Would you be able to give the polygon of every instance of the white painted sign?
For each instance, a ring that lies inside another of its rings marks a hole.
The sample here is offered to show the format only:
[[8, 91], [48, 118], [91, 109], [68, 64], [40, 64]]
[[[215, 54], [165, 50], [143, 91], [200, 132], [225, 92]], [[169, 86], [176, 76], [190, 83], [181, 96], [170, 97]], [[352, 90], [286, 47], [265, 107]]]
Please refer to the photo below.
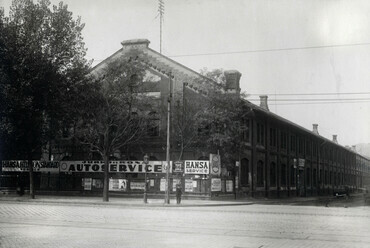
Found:
[[[26, 160], [6, 160], [2, 161], [2, 171], [13, 172], [28, 172], [29, 170], [28, 161]], [[42, 172], [59, 173], [59, 162], [57, 161], [44, 161], [34, 160], [32, 161], [33, 165], [33, 171], [36, 172]]]
[[[132, 173], [145, 173], [145, 167], [148, 173], [166, 173], [167, 161], [149, 161], [146, 167], [143, 161], [110, 161], [109, 172]], [[104, 161], [60, 161], [60, 172], [103, 172], [105, 167]], [[170, 168], [171, 171], [171, 165]]]
[[209, 174], [209, 161], [205, 160], [185, 160], [185, 174]]

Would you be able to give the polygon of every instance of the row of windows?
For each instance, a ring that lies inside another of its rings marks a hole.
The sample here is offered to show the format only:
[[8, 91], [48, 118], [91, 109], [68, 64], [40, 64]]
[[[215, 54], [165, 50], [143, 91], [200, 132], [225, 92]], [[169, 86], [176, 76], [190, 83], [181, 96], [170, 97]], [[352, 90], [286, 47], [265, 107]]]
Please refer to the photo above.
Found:
[[[310, 186], [317, 187], [319, 182], [323, 183], [326, 185], [332, 184], [336, 186], [347, 184], [355, 184], [356, 177], [353, 175], [347, 175], [347, 181], [345, 178], [345, 174], [342, 172], [335, 172], [321, 169], [319, 176], [317, 173], [319, 172], [316, 168], [312, 170], [312, 176], [311, 173], [311, 169], [306, 167], [305, 176], [305, 183]], [[277, 186], [277, 179], [280, 183], [280, 186], [284, 187], [288, 185], [287, 179], [289, 179], [290, 186], [296, 186], [297, 178], [300, 175], [297, 175], [297, 169], [292, 165], [290, 166], [289, 175], [287, 175], [287, 171], [288, 167], [284, 164], [280, 164], [280, 172], [278, 175], [278, 169], [276, 163], [272, 162], [269, 168], [269, 174], [270, 186], [273, 187]], [[249, 159], [241, 159], [241, 173], [240, 178], [242, 186], [247, 186], [250, 180], [249, 175]], [[264, 163], [261, 161], [257, 161], [257, 187], [264, 187]], [[303, 177], [303, 170], [301, 175]]]

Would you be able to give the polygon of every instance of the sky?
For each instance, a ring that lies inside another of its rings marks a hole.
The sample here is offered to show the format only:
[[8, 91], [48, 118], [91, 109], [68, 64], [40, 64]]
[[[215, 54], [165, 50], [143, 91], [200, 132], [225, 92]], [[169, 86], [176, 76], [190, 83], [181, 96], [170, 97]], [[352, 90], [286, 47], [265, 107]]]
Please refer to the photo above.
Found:
[[[351, 146], [360, 143], [370, 143], [370, 1], [332, 0], [206, 0], [163, 0], [165, 5], [162, 38], [162, 53], [194, 70], [222, 68], [226, 70], [235, 69], [242, 73], [240, 84], [242, 91], [249, 95], [248, 99], [259, 105], [258, 95], [265, 94], [269, 95], [269, 107], [271, 111], [312, 131], [312, 123], [319, 123], [319, 134], [331, 140], [333, 134], [337, 134], [339, 144]], [[94, 59], [93, 66], [120, 49], [122, 40], [144, 38], [150, 40], [150, 48], [160, 51], [160, 34], [158, 10], [158, 0], [64, 0], [75, 17], [80, 16], [85, 26], [83, 32], [84, 40], [88, 49], [87, 59]], [[11, 0], [0, 0], [0, 6], [4, 6], [7, 13]], [[58, 4], [58, 0], [51, 0], [52, 4]], [[290, 101], [296, 98], [300, 101]]]

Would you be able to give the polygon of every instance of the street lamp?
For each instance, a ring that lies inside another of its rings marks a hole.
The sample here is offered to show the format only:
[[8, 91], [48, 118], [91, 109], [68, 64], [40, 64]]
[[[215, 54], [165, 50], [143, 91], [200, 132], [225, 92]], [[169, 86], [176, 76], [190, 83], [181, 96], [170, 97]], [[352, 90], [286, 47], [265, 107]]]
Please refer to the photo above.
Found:
[[144, 199], [143, 199], [145, 204], [147, 204], [147, 166], [149, 162], [149, 157], [146, 153], [143, 158], [143, 162], [145, 166], [144, 168], [145, 170], [145, 177], [144, 192]]

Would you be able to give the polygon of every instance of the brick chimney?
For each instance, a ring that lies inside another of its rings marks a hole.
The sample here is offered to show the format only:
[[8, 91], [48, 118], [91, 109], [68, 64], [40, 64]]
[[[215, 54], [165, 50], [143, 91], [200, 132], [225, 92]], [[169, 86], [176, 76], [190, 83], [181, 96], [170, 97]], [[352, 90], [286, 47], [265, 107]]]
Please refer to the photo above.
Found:
[[338, 143], [337, 139], [337, 135], [333, 135], [333, 140], [332, 141], [336, 143]]
[[261, 95], [260, 98], [260, 107], [268, 111], [269, 111], [268, 104], [268, 96], [266, 95]]
[[130, 40], [126, 40], [121, 42], [121, 44], [123, 47], [127, 47], [130, 46], [134, 48], [137, 48], [142, 47], [147, 48], [149, 45], [150, 41], [146, 39], [134, 39]]
[[318, 124], [313, 124], [313, 131], [311, 131], [315, 134], [319, 135], [318, 128]]
[[224, 71], [224, 73], [226, 81], [226, 91], [229, 93], [235, 93], [239, 94], [241, 89], [240, 88], [240, 79], [242, 74], [239, 71], [235, 70], [226, 70], [228, 71]]

